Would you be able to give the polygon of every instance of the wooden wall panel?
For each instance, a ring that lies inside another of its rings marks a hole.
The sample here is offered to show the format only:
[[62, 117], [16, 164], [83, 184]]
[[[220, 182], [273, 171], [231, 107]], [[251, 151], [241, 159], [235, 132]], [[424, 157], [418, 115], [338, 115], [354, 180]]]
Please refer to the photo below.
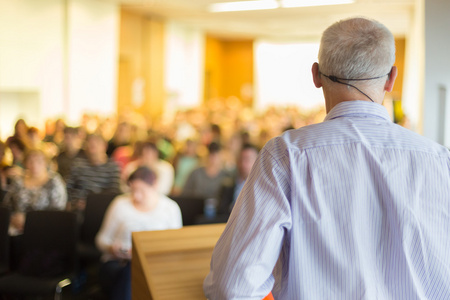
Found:
[[204, 95], [205, 101], [214, 98], [226, 98], [231, 96], [235, 96], [239, 98], [247, 105], [251, 105], [253, 98], [242, 97], [241, 92], [243, 85], [253, 85], [253, 40], [238, 41], [222, 40], [212, 37], [206, 37], [205, 62], [205, 90]]
[[[119, 52], [118, 73], [118, 97], [117, 106], [118, 112], [132, 110], [137, 111], [149, 118], [154, 118], [160, 115], [163, 111], [165, 99], [164, 86], [164, 24], [161, 20], [149, 18], [133, 12], [128, 11], [121, 9], [120, 36]], [[144, 98], [142, 103], [133, 103], [133, 85], [138, 79], [144, 82], [143, 92]]]
[[205, 77], [204, 92], [204, 96], [205, 102], [213, 98], [221, 97], [224, 95], [223, 84], [223, 72], [224, 61], [223, 44], [220, 40], [207, 36], [205, 44]]
[[153, 118], [159, 117], [162, 113], [164, 108], [165, 102], [164, 75], [164, 25], [162, 21], [153, 19], [145, 19], [144, 26], [143, 62], [145, 83], [145, 102], [142, 108], [142, 112], [148, 117], [149, 116]]
[[252, 97], [246, 97], [241, 93], [244, 86], [247, 85], [253, 86], [253, 75], [254, 71], [253, 64], [253, 43], [252, 39], [247, 41], [228, 41], [224, 42], [225, 55], [224, 58], [225, 65], [224, 72], [224, 80], [223, 84], [225, 97], [232, 96], [237, 96], [246, 105], [252, 106]]
[[133, 13], [122, 10], [120, 18], [120, 28], [119, 51], [118, 80], [117, 107], [118, 111], [122, 111], [123, 109], [132, 107], [132, 86], [135, 79], [142, 77], [142, 21], [140, 17]]

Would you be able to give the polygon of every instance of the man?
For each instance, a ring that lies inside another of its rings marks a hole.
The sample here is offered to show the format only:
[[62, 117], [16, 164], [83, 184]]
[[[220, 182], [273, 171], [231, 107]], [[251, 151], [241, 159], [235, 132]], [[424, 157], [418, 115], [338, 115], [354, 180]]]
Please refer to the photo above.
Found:
[[259, 150], [254, 146], [250, 144], [245, 144], [241, 149], [237, 161], [236, 172], [231, 176], [227, 178], [223, 181], [218, 194], [218, 199], [219, 201], [217, 210], [219, 214], [225, 215], [229, 215], [234, 205], [236, 200], [240, 193], [250, 173], [251, 169], [253, 165], [256, 160]]
[[319, 53], [319, 63], [312, 66], [314, 85], [323, 89], [327, 113], [324, 122], [290, 131], [270, 141], [261, 152], [232, 212], [226, 228], [213, 253], [210, 272], [204, 283], [205, 294], [210, 299], [261, 299], [271, 291], [275, 299], [450, 299], [450, 257], [447, 252], [450, 242], [450, 154], [445, 148], [391, 122], [387, 111], [381, 104], [386, 91], [391, 91], [398, 71], [394, 66], [394, 37], [382, 24], [366, 19], [356, 18], [342, 21], [332, 25], [323, 33]]
[[63, 145], [63, 149], [56, 158], [56, 160], [58, 167], [58, 171], [65, 181], [67, 181], [72, 166], [74, 161], [78, 158], [86, 158], [85, 152], [81, 147], [81, 138], [79, 134], [78, 128], [72, 127], [65, 127], [64, 130]]
[[103, 192], [115, 194], [120, 194], [120, 171], [118, 165], [107, 157], [106, 153], [107, 143], [100, 135], [91, 134], [86, 137], [86, 144], [85, 151], [88, 159], [80, 158], [75, 160], [70, 172], [67, 182], [67, 188], [70, 204], [70, 209], [79, 212], [84, 211], [87, 195], [91, 193], [97, 194]]
[[227, 176], [228, 174], [223, 166], [223, 160], [222, 149], [219, 143], [213, 142], [208, 145], [208, 153], [205, 165], [195, 169], [191, 172], [186, 181], [182, 191], [181, 196], [186, 197], [195, 197], [207, 199], [210, 198], [216, 198], [222, 182]]

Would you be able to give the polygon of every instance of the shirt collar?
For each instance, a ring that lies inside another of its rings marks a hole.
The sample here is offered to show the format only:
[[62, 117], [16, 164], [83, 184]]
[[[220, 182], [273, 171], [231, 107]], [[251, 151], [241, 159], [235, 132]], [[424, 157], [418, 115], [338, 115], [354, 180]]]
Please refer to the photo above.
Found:
[[386, 120], [391, 122], [391, 119], [385, 107], [377, 103], [371, 103], [371, 102], [356, 100], [358, 101], [345, 101], [337, 104], [327, 115], [324, 120], [325, 121], [331, 120], [336, 118], [353, 116], [358, 117], [374, 117]]

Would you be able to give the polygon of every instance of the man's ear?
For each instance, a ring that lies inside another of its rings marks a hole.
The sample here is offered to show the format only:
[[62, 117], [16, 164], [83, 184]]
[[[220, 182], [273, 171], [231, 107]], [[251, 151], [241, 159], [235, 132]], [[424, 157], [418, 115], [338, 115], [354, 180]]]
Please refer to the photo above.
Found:
[[314, 85], [318, 88], [322, 87], [322, 83], [320, 74], [319, 69], [319, 65], [316, 61], [312, 66], [312, 73]]
[[395, 81], [398, 74], [398, 70], [396, 66], [393, 66], [390, 73], [389, 72], [389, 76], [385, 84], [384, 89], [385, 91], [390, 92], [392, 91], [394, 84]]

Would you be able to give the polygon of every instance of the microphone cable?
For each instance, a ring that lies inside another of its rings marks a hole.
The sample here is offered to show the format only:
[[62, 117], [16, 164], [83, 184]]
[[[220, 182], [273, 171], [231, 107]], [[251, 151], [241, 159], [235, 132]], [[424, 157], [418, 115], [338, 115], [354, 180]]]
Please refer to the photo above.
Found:
[[356, 79], [342, 78], [337, 77], [333, 75], [328, 75], [324, 74], [319, 71], [319, 74], [329, 79], [333, 82], [334, 82], [352, 87], [358, 91], [369, 99], [373, 102], [372, 98], [362, 91], [357, 87], [354, 85], [344, 82], [340, 81], [342, 80], [351, 81], [364, 81], [378, 79], [388, 75], [389, 76], [391, 72], [388, 73], [388, 74], [370, 78], [360, 78]]

